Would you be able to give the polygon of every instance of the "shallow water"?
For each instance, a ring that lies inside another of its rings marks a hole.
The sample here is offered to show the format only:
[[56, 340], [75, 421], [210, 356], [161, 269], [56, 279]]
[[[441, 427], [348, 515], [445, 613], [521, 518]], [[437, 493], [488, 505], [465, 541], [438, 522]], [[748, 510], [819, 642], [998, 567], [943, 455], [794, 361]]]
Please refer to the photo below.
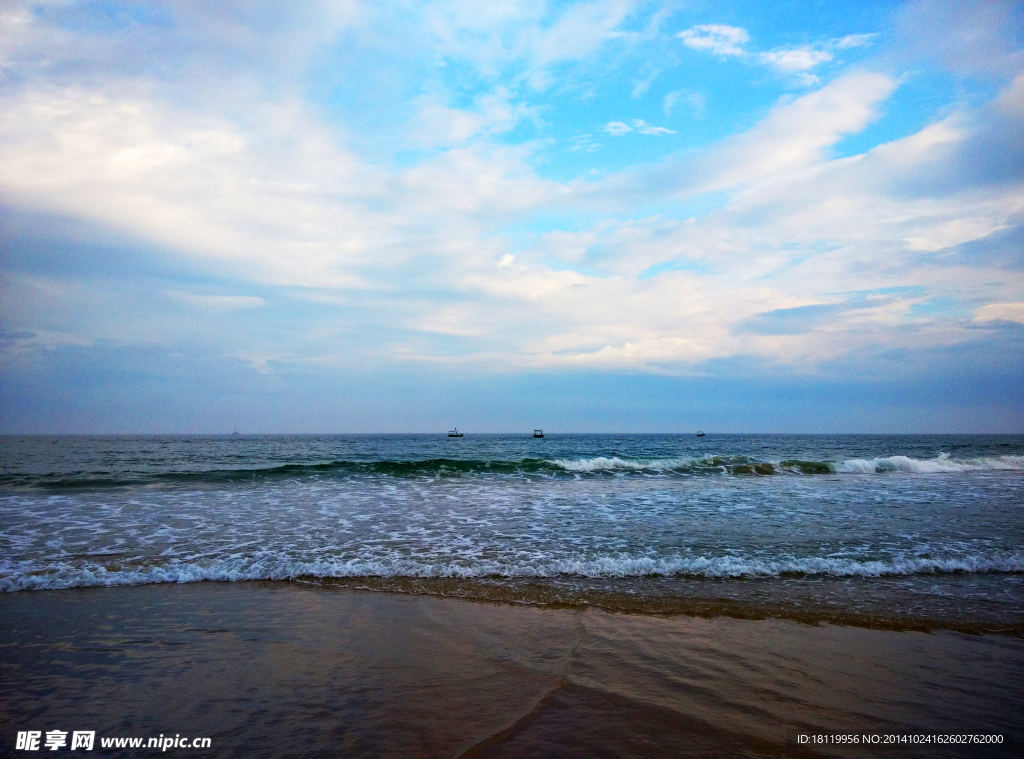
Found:
[[[790, 744], [791, 730], [895, 734], [1000, 734], [1005, 742], [996, 748], [901, 748], [894, 752], [841, 749], [832, 756], [1018, 756], [1024, 731], [1024, 639], [1006, 636], [908, 633], [790, 622], [610, 614], [591, 608], [561, 609], [345, 590], [289, 583], [255, 582], [84, 589], [0, 595], [0, 751], [7, 754], [18, 730], [95, 730], [98, 738], [174, 735], [212, 738], [211, 751], [169, 751], [176, 755], [243, 757], [674, 756], [814, 756]], [[140, 750], [106, 751], [103, 756], [139, 756]]]
[[9, 591], [205, 580], [311, 580], [410, 592], [566, 604], [595, 604], [614, 609], [777, 615], [892, 626], [941, 625], [958, 629], [1024, 630], [1024, 438], [1017, 436], [569, 436], [396, 436], [84, 437], [7, 437], [0, 440], [0, 589]]

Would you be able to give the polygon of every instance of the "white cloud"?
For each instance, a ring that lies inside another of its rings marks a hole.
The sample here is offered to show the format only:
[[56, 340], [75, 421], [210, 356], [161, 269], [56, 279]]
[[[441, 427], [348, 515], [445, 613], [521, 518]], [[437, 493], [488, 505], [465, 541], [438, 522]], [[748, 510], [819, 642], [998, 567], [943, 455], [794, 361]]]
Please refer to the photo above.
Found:
[[263, 123], [258, 133], [247, 133], [227, 120], [170, 108], [148, 98], [144, 82], [121, 82], [107, 89], [43, 88], [6, 98], [0, 111], [0, 180], [9, 202], [102, 221], [189, 254], [231, 262], [249, 276], [282, 281], [357, 285], [349, 265], [388, 239], [383, 214], [368, 211], [363, 204], [383, 191], [381, 174], [335, 146], [323, 128], [292, 107], [260, 107]]
[[[808, 46], [760, 52], [750, 52], [743, 47], [750, 41], [749, 33], [742, 28], [716, 24], [693, 26], [676, 35], [688, 47], [698, 50], [704, 50], [720, 55], [731, 56], [762, 63], [768, 65], [785, 74], [796, 75], [796, 80], [807, 86], [817, 83], [818, 78], [806, 72], [811, 69], [834, 58], [828, 50]], [[852, 47], [866, 45], [873, 35], [850, 35], [833, 44], [837, 47]]]
[[676, 134], [675, 131], [667, 128], [645, 125], [637, 128], [639, 134], [653, 135], [659, 135]]
[[[911, 318], [911, 306], [933, 295], [965, 299], [977, 323], [1017, 319], [1024, 275], [960, 258], [954, 247], [1020, 225], [1024, 213], [1020, 178], [987, 179], [979, 153], [1015, 167], [1015, 143], [997, 130], [1002, 122], [1019, 124], [1024, 78], [1007, 88], [988, 111], [958, 113], [911, 136], [860, 155], [834, 159], [832, 146], [869, 125], [897, 85], [893, 76], [852, 73], [800, 98], [782, 100], [753, 128], [692, 154], [590, 180], [550, 181], [537, 176], [537, 145], [503, 146], [496, 137], [534, 116], [513, 94], [573, 58], [587, 57], [632, 33], [621, 30], [633, 6], [612, 2], [581, 4], [547, 18], [545, 4], [481, 6], [466, 2], [440, 7], [434, 36], [440, 49], [491, 72], [516, 62], [485, 94], [458, 108], [447, 90], [424, 85], [408, 108], [410, 143], [432, 152], [394, 166], [360, 155], [347, 123], [325, 124], [323, 111], [301, 105], [290, 89], [271, 97], [242, 77], [220, 83], [231, 105], [210, 111], [148, 76], [97, 77], [72, 84], [43, 76], [0, 93], [0, 189], [7, 204], [100, 222], [186, 261], [200, 260], [240, 292], [252, 281], [331, 310], [332, 317], [301, 331], [310, 348], [294, 346], [295, 336], [256, 336], [237, 355], [265, 370], [275, 361], [328, 356], [343, 366], [353, 333], [373, 334], [379, 356], [509, 367], [609, 367], [680, 372], [708, 359], [753, 355], [811, 370], [850, 352], [964, 342], [991, 331]], [[768, 65], [805, 78], [834, 51], [854, 44], [743, 53], [750, 37], [740, 28], [706, 24], [678, 35], [688, 47]], [[755, 315], [816, 305], [838, 307], [807, 333], [755, 334], [740, 327]], [[202, 295], [160, 286], [192, 326], [209, 310], [258, 309], [265, 301], [252, 296]], [[710, 192], [718, 208], [686, 220], [657, 215], [630, 219], [637, 207], [667, 208]], [[667, 128], [630, 118], [603, 126], [609, 136], [673, 134]], [[865, 296], [855, 308], [834, 293], [873, 288], [916, 288], [926, 295]], [[680, 89], [663, 97], [663, 110], [704, 108], [701, 94]], [[65, 297], [44, 297], [35, 290], [18, 302], [45, 320]], [[75, 341], [118, 334], [91, 326], [80, 334], [51, 323], [52, 334], [72, 334]], [[592, 151], [601, 147], [592, 133], [569, 138], [567, 150]], [[536, 222], [551, 231], [532, 237], [518, 231]], [[94, 294], [81, 287], [73, 311]]]
[[1024, 324], [1024, 302], [1018, 302], [1014, 303], [1002, 303], [986, 305], [976, 310], [974, 315], [973, 322], [984, 323], [995, 321], [1004, 321]]
[[630, 96], [633, 99], [641, 98], [649, 89], [655, 78], [661, 73], [661, 69], [655, 69], [646, 79], [635, 81], [633, 89]]
[[604, 126], [604, 131], [608, 134], [614, 136], [620, 136], [633, 131], [631, 126], [623, 122], [610, 122]]
[[676, 133], [675, 131], [667, 128], [648, 124], [645, 120], [633, 119], [629, 124], [622, 122], [611, 122], [605, 125], [604, 130], [607, 134], [614, 136], [621, 136], [633, 132], [640, 134], [657, 136]]
[[658, 135], [675, 134], [675, 131], [664, 127], [656, 126], [651, 125], [642, 120], [633, 120], [633, 126], [639, 134], [652, 135]]
[[454, 0], [425, 8], [426, 23], [437, 43], [437, 49], [442, 55], [470, 62], [488, 76], [511, 64], [524, 67], [520, 77], [536, 89], [544, 89], [552, 83], [551, 69], [562, 63], [590, 58], [611, 43], [633, 36], [619, 28], [639, 4], [637, 0], [598, 0], [571, 4], [555, 15], [546, 3], [536, 0], [519, 3], [494, 3], [485, 9], [480, 3], [467, 0]]
[[835, 48], [840, 49], [846, 49], [860, 47], [868, 47], [878, 35], [875, 33], [868, 33], [866, 34], [851, 34], [837, 40], [834, 44]]
[[418, 317], [407, 325], [409, 329], [425, 332], [458, 336], [474, 336], [483, 334], [487, 326], [479, 320], [476, 309], [468, 306], [458, 307], [447, 306], [434, 309], [430, 314]]
[[733, 56], [742, 56], [746, 54], [742, 47], [750, 38], [746, 30], [742, 28], [718, 24], [707, 24], [692, 27], [676, 35], [688, 47], [698, 50], [706, 50], [720, 55]]
[[258, 105], [254, 126], [169, 107], [148, 96], [146, 82], [121, 82], [102, 90], [78, 88], [43, 88], [6, 97], [0, 110], [0, 182], [7, 204], [99, 221], [174, 251], [212, 262], [223, 274], [275, 285], [354, 288], [376, 287], [374, 273], [420, 256], [487, 257], [489, 246], [477, 243], [482, 224], [523, 212], [550, 198], [556, 186], [537, 179], [529, 165], [531, 147], [505, 148], [486, 142], [460, 146], [432, 156], [407, 169], [388, 172], [362, 162], [337, 144], [328, 132], [299, 107]]
[[499, 87], [494, 91], [476, 98], [473, 110], [451, 108], [441, 103], [437, 97], [422, 96], [415, 101], [418, 107], [412, 132], [416, 143], [428, 147], [451, 146], [460, 145], [475, 137], [483, 135], [497, 135], [511, 130], [521, 121], [528, 118], [536, 118], [536, 110], [523, 103], [513, 102], [511, 94], [507, 88]]
[[[976, 323], [1024, 319], [1019, 297], [1024, 290], [1024, 273], [964, 264], [963, 259], [919, 259], [920, 240], [930, 240], [928, 249], [980, 240], [1024, 221], [1024, 183], [1018, 177], [1011, 185], [973, 188], [960, 162], [970, 161], [972, 140], [993, 140], [981, 127], [1001, 106], [1002, 100], [969, 118], [966, 113], [858, 157], [831, 159], [823, 149], [845, 131], [864, 128], [876, 103], [896, 86], [885, 76], [858, 74], [780, 108], [754, 129], [723, 146], [713, 160], [677, 168], [681, 172], [700, 174], [718, 164], [720, 172], [709, 187], [730, 189], [731, 202], [717, 211], [685, 222], [656, 216], [646, 220], [609, 220], [580, 231], [548, 234], [540, 250], [564, 261], [586, 261], [588, 271], [603, 271], [606, 275], [568, 282], [539, 301], [571, 304], [575, 318], [559, 317], [565, 329], [524, 347], [542, 365], [663, 367], [744, 353], [798, 366], [804, 371], [849, 354], [866, 354], [901, 347], [949, 346], [984, 339], [956, 321], [914, 318], [910, 307], [934, 297], [994, 304], [975, 310]], [[746, 334], [737, 326], [755, 315], [823, 303], [837, 304], [814, 325], [777, 334]], [[963, 178], [961, 187], [937, 187], [924, 194], [906, 194], [905, 184], [932, 175]], [[805, 294], [890, 289], [897, 294], [859, 296], [861, 300], [813, 299]], [[635, 278], [650, 267], [663, 272], [646, 281]], [[658, 181], [648, 176], [636, 179], [643, 186]], [[616, 184], [614, 195], [622, 200], [624, 187]]]
[[860, 132], [877, 114], [876, 105], [895, 90], [896, 82], [883, 74], [859, 73], [841, 77], [820, 89], [789, 102], [783, 100], [763, 121], [747, 132], [724, 141], [704, 157], [697, 159], [689, 174], [692, 190], [710, 191], [756, 183], [806, 169], [824, 159], [824, 150], [835, 143], [845, 134]]
[[[862, 73], [841, 78], [820, 90], [780, 104], [758, 125], [697, 158], [670, 166], [679, 193], [728, 191], [729, 204], [696, 220], [608, 218], [581, 231], [557, 230], [544, 235], [534, 250], [511, 255], [496, 228], [563, 201], [587, 203], [595, 191], [607, 191], [618, 208], [629, 208], [623, 174], [587, 185], [543, 182], [529, 169], [529, 150], [475, 143], [445, 150], [406, 170], [389, 174], [366, 166], [322, 137], [302, 113], [276, 114], [276, 128], [246, 134], [231, 123], [167, 111], [139, 95], [62, 90], [10, 100], [1, 117], [0, 178], [8, 198], [111, 222], [188, 253], [234, 262], [239, 279], [317, 288], [362, 287], [395, 330], [414, 326], [419, 338], [402, 338], [388, 349], [411, 360], [478, 362], [482, 365], [623, 368], [670, 372], [709, 359], [745, 354], [811, 367], [869, 345], [935, 344], [971, 338], [942, 329], [932, 334], [892, 330], [905, 322], [910, 302], [899, 298], [864, 309], [841, 311], [807, 334], [749, 334], [735, 326], [757, 314], [823, 302], [807, 294], [916, 284], [938, 293], [952, 287], [949, 272], [913, 270], [901, 256], [983, 237], [1020, 220], [1021, 191], [948, 193], [933, 199], [901, 197], [892, 187], [930, 166], [943, 175], [959, 176], [950, 157], [972, 134], [963, 121], [949, 120], [864, 156], [832, 160], [827, 149], [844, 135], [864, 128], [897, 84], [887, 76]], [[250, 296], [211, 296], [177, 291], [172, 297], [202, 310], [258, 307], [264, 301]], [[954, 283], [978, 303], [992, 302], [991, 272], [958, 270]], [[455, 360], [430, 335], [480, 340], [482, 348]], [[292, 345], [276, 352], [252, 348], [244, 355], [258, 367], [294, 354]], [[610, 123], [609, 133], [641, 133], [665, 129], [635, 120]], [[459, 307], [418, 293], [429, 285], [460, 293]], [[257, 146], [278, 134], [293, 136], [285, 151], [265, 155]], [[1022, 279], [1003, 276], [1003, 303]], [[645, 270], [669, 262], [668, 269], [650, 279], [637, 279]], [[585, 261], [589, 274], [558, 270]], [[635, 178], [636, 186], [657, 186], [649, 174]]]
[[561, 261], [579, 263], [585, 259], [588, 248], [599, 240], [599, 234], [593, 231], [583, 232], [571, 232], [560, 230], [556, 230], [543, 235], [538, 248], [546, 255]]
[[815, 67], [821, 63], [832, 60], [832, 55], [825, 51], [818, 50], [805, 46], [805, 47], [761, 53], [759, 57], [765, 62], [785, 73], [791, 73], [802, 72]]
[[968, 213], [963, 208], [956, 218], [941, 221], [934, 218], [927, 219], [921, 227], [913, 230], [904, 240], [909, 250], [934, 252], [951, 248], [961, 244], [986, 237], [1008, 227], [1008, 221], [1005, 217], [997, 220], [987, 213], [975, 216]]
[[587, 134], [577, 135], [572, 137], [568, 140], [570, 152], [584, 151], [590, 153], [598, 151], [602, 146], [591, 134]]
[[414, 140], [420, 145], [429, 147], [459, 145], [480, 133], [485, 122], [481, 114], [445, 106], [440, 103], [434, 98], [421, 98], [414, 128]]
[[[405, 229], [430, 229], [445, 240], [452, 240], [456, 231], [452, 225], [461, 225], [467, 236], [459, 239], [459, 244], [473, 245], [481, 224], [499, 224], [554, 201], [563, 190], [556, 183], [539, 179], [528, 162], [532, 154], [530, 147], [506, 147], [483, 144], [456, 148], [437, 154], [402, 172], [394, 184], [388, 200], [394, 207], [391, 223], [399, 221]], [[445, 241], [443, 250], [450, 244]]]
[[570, 5], [551, 25], [535, 31], [532, 43], [535, 65], [546, 65], [564, 60], [583, 58], [592, 54], [608, 41], [623, 36], [618, 26], [631, 14], [634, 3], [623, 0], [597, 0]]

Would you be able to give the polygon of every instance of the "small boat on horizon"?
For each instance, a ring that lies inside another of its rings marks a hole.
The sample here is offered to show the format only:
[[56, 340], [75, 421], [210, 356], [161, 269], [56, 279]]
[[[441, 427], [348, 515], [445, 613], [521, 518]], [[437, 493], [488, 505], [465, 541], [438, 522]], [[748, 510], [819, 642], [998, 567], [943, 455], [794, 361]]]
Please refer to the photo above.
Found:
[[696, 436], [699, 437], [703, 437], [705, 436], [705, 432], [703, 430], [699, 430], [696, 432]]
[[544, 434], [543, 430], [539, 428], [535, 428], [533, 431], [533, 437], [536, 438], [543, 438]]
[[457, 427], [447, 432], [449, 438], [460, 438], [464, 436], [463, 433], [459, 432]]

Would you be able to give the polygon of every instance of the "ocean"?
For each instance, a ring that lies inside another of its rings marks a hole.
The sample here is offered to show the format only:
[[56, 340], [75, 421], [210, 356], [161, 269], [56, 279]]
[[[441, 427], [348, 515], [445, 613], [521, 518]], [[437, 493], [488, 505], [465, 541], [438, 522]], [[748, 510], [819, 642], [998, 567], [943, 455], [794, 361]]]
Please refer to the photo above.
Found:
[[1007, 632], [1024, 631], [1024, 437], [927, 435], [550, 435], [537, 439], [528, 434], [409, 435], [9, 436], [0, 439], [0, 590], [8, 592], [207, 581], [276, 581], [534, 604], [598, 607], [613, 611], [825, 620], [871, 627]]
[[105, 756], [132, 757], [144, 746], [171, 746], [170, 753], [222, 757], [650, 757], [903, 757], [1018, 756], [1024, 743], [1024, 436], [549, 435], [539, 440], [527, 435], [41, 436], [0, 438], [0, 626], [0, 756], [19, 756], [32, 734], [55, 743], [84, 730]]

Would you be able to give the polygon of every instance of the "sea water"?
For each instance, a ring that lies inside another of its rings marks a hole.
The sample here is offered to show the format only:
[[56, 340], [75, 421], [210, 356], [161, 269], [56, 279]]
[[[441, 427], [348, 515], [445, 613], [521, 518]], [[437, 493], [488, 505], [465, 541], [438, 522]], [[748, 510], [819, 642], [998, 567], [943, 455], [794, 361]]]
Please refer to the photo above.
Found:
[[874, 625], [939, 625], [974, 630], [1024, 630], [1024, 436], [552, 435], [537, 439], [528, 434], [502, 435], [104, 436], [0, 437], [0, 591], [204, 581], [276, 580], [535, 603], [594, 605], [616, 610], [831, 619]]

